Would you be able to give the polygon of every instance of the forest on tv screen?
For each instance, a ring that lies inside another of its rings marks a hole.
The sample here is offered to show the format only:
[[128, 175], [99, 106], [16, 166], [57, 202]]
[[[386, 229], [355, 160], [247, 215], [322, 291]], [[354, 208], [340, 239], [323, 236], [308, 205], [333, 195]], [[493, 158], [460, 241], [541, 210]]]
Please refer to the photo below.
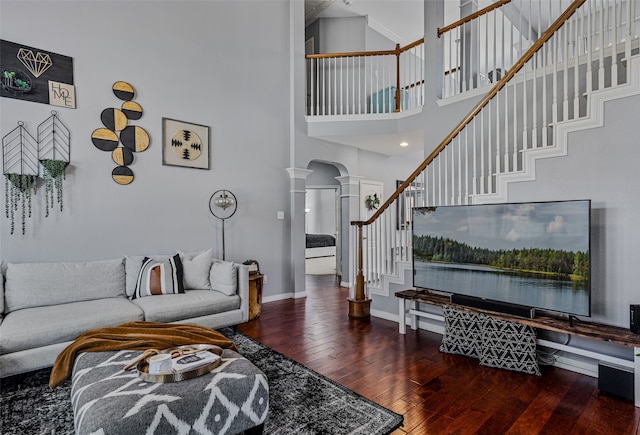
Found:
[[575, 280], [587, 280], [589, 273], [589, 253], [549, 249], [529, 248], [506, 250], [491, 250], [484, 248], [472, 247], [449, 238], [413, 235], [414, 258], [419, 261], [483, 265], [501, 269], [551, 274], [563, 276]]

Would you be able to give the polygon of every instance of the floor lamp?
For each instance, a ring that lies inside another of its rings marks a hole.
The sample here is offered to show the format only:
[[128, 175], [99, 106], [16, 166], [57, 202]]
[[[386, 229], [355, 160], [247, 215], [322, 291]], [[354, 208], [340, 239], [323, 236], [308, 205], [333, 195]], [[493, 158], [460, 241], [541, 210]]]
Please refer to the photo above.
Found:
[[237, 209], [237, 201], [235, 195], [231, 192], [227, 190], [219, 190], [214, 192], [210, 198], [209, 205], [209, 209], [214, 216], [222, 221], [222, 259], [225, 260], [225, 239], [224, 226], [225, 220], [234, 215]]

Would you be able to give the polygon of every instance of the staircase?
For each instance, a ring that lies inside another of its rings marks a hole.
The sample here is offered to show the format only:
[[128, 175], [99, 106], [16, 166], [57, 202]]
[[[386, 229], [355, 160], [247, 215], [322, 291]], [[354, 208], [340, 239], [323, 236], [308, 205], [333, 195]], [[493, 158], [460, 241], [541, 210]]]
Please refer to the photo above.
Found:
[[[356, 301], [369, 301], [371, 295], [389, 296], [389, 286], [394, 283], [411, 286], [412, 255], [411, 250], [411, 207], [506, 202], [509, 183], [535, 180], [538, 159], [561, 158], [568, 153], [567, 141], [569, 132], [603, 126], [604, 102], [640, 93], [640, 0], [574, 0], [547, 29], [540, 29], [540, 36], [502, 76], [474, 108], [374, 214], [367, 222], [353, 222], [351, 234], [352, 252], [358, 252], [356, 275], [351, 281], [357, 283], [349, 299]], [[499, 2], [501, 7], [509, 7], [509, 0]], [[454, 70], [464, 73], [459, 64]], [[483, 16], [479, 11], [474, 19]]]

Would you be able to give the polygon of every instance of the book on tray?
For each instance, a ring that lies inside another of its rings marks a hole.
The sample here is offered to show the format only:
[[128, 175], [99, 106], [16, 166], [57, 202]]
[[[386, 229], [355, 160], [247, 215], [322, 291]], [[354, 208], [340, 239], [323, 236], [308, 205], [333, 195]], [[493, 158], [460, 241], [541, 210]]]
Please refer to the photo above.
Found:
[[209, 351], [204, 350], [194, 353], [178, 357], [172, 360], [172, 368], [175, 373], [179, 373], [195, 369], [216, 361], [221, 357]]

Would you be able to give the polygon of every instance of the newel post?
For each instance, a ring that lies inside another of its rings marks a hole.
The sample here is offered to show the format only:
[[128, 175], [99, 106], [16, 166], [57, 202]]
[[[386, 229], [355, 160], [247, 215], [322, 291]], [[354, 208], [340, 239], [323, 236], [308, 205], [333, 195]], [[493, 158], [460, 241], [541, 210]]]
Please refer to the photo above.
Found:
[[349, 303], [349, 316], [356, 318], [365, 318], [370, 316], [370, 309], [371, 299], [367, 298], [365, 291], [365, 284], [363, 272], [363, 241], [362, 230], [363, 222], [355, 222], [358, 228], [357, 239], [357, 272], [355, 286], [355, 294], [353, 299], [348, 299]]
[[401, 101], [400, 78], [400, 57], [402, 52], [400, 48], [400, 44], [396, 44], [396, 49], [395, 47], [396, 55], [396, 81], [395, 102], [396, 104], [395, 109], [396, 113], [401, 111]]

